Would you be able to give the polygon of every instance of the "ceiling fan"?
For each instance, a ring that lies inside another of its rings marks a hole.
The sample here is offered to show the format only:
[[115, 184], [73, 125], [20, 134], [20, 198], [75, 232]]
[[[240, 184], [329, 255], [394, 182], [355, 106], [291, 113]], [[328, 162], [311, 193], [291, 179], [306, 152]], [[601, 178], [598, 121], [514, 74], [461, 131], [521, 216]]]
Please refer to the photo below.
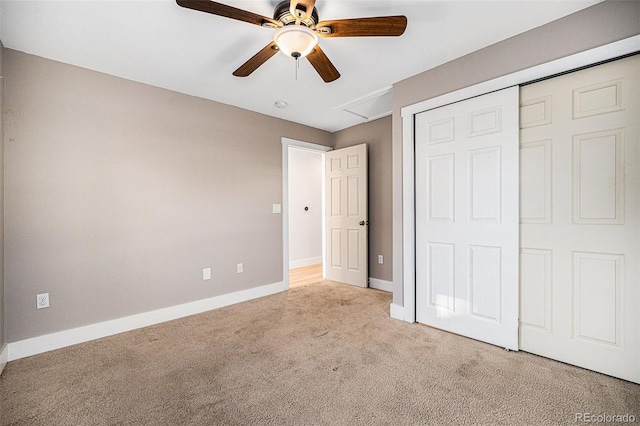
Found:
[[276, 30], [273, 41], [233, 72], [233, 76], [244, 77], [248, 76], [279, 51], [296, 59], [306, 57], [325, 82], [329, 83], [339, 78], [340, 74], [322, 50], [318, 44], [319, 37], [327, 38], [340, 37], [401, 36], [406, 29], [407, 21], [406, 16], [392, 16], [319, 21], [315, 0], [284, 0], [275, 7], [273, 19], [217, 2], [206, 0], [176, 0], [179, 6], [253, 24]]

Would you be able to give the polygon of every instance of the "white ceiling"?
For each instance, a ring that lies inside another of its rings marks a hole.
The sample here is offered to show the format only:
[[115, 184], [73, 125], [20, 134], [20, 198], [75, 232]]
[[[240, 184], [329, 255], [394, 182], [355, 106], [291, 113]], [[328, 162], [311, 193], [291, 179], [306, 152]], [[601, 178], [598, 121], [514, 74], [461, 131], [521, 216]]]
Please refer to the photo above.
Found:
[[[273, 30], [180, 7], [172, 0], [130, 1], [55, 1], [1, 0], [0, 5], [0, 36], [6, 47], [136, 81], [232, 105], [330, 131], [335, 131], [363, 122], [362, 118], [338, 108], [376, 92], [382, 93], [394, 83], [461, 56], [595, 4], [601, 0], [505, 1], [469, 1], [317, 0], [316, 6], [321, 20], [406, 14], [409, 26], [403, 36], [383, 38], [336, 38], [320, 40], [322, 48], [341, 74], [341, 78], [331, 84], [324, 83], [306, 60], [301, 61], [297, 82], [295, 78], [295, 61], [279, 53], [247, 78], [233, 77], [232, 72], [272, 40]], [[277, 0], [223, 0], [220, 2], [271, 17]], [[288, 102], [289, 108], [277, 109], [273, 103], [280, 100]]]

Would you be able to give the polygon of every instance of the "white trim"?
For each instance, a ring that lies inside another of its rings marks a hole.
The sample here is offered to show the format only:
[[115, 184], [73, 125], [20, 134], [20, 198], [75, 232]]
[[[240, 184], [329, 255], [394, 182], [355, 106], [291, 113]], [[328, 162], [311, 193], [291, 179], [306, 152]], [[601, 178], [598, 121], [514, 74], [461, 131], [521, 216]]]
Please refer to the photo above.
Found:
[[289, 269], [293, 269], [305, 267], [320, 264], [322, 263], [322, 256], [318, 256], [320, 257], [316, 257], [291, 261], [289, 263]]
[[370, 277], [369, 280], [369, 287], [375, 289], [387, 292], [393, 292], [393, 284], [391, 281], [387, 281]]
[[403, 229], [402, 233], [403, 245], [403, 266], [402, 277], [404, 320], [408, 322], [415, 322], [415, 219], [414, 215], [415, 209], [414, 199], [415, 195], [414, 144], [414, 115], [418, 113], [498, 90], [532, 81], [636, 52], [640, 50], [640, 34], [620, 41], [605, 45], [520, 71], [408, 106], [401, 109], [401, 115], [403, 123], [402, 158]]
[[344, 109], [343, 111], [351, 114], [363, 120], [364, 123], [377, 120], [384, 117], [391, 116], [393, 112], [392, 110], [381, 113], [380, 114], [369, 117], [359, 114], [350, 110]]
[[[403, 320], [411, 323], [415, 322], [415, 218], [415, 193], [414, 160], [415, 153], [414, 146], [414, 114], [403, 119], [403, 135], [410, 135], [408, 136], [403, 136], [403, 206], [402, 214], [403, 216], [403, 307], [414, 307], [412, 308], [404, 309]], [[407, 232], [411, 232], [410, 236]]]
[[300, 141], [283, 137], [281, 141], [282, 145], [287, 148], [292, 147], [300, 149], [305, 149], [310, 151], [319, 152], [328, 152], [333, 150], [333, 148], [328, 146], [312, 143]]
[[54, 333], [27, 339], [8, 344], [8, 361], [11, 361], [57, 349], [148, 326], [216, 309], [238, 303], [278, 293], [288, 290], [284, 282], [279, 282], [249, 289], [183, 304], [103, 322]]
[[346, 108], [359, 104], [363, 102], [368, 101], [387, 94], [392, 92], [394, 86], [387, 86], [387, 87], [375, 91], [342, 104], [334, 107], [333, 109], [338, 110], [343, 110]]
[[366, 117], [364, 116], [348, 110], [343, 110], [343, 111], [351, 114], [365, 121], [362, 122], [366, 123], [377, 120], [381, 118], [387, 117], [392, 115], [393, 111], [384, 112], [380, 114], [372, 116], [373, 117]]
[[3, 370], [6, 365], [8, 361], [8, 346], [6, 343], [0, 352], [0, 374], [2, 374]]
[[335, 107], [333, 109], [338, 110], [352, 114], [364, 120], [364, 122], [368, 122], [372, 121], [388, 116], [392, 115], [393, 109], [391, 106], [389, 111], [386, 111], [376, 115], [369, 117], [364, 116], [350, 110], [348, 108], [352, 107], [388, 94], [392, 92], [394, 86], [389, 86], [382, 89], [378, 90]]
[[391, 318], [399, 320], [404, 321], [404, 307], [393, 303], [391, 304], [390, 305], [390, 316]]
[[[324, 213], [325, 209], [324, 202], [325, 187], [324, 178], [324, 153], [334, 149], [327, 146], [311, 143], [295, 140], [283, 137], [281, 141], [282, 145], [282, 223], [283, 271], [283, 281], [287, 289], [289, 288], [289, 215], [288, 211], [289, 205], [288, 176], [288, 153], [290, 147], [322, 153], [322, 192], [323, 196], [322, 209], [323, 214], [322, 225], [322, 241], [323, 259], [325, 251], [325, 236], [324, 228], [325, 224]], [[323, 277], [326, 277], [325, 262], [322, 261], [323, 265]]]

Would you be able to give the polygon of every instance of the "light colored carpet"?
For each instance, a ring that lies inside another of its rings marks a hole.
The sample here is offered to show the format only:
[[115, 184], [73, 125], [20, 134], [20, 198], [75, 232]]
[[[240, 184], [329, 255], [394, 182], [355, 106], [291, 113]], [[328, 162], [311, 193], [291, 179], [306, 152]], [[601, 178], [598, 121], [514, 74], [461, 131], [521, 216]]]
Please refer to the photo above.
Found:
[[633, 414], [640, 418], [640, 389], [638, 385], [521, 352], [514, 352], [419, 325], [389, 319], [390, 294], [323, 281], [257, 300], [8, 363], [0, 379], [1, 423], [8, 425], [94, 425], [133, 424], [146, 425], [320, 425], [575, 424], [575, 413]]

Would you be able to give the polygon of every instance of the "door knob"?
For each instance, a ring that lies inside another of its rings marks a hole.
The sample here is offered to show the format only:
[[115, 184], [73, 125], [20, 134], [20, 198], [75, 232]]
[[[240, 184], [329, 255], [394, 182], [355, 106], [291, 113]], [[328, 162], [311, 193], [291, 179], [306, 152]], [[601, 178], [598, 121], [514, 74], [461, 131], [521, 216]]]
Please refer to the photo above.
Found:
[[359, 224], [361, 226], [363, 226], [368, 225], [368, 221], [360, 221]]

